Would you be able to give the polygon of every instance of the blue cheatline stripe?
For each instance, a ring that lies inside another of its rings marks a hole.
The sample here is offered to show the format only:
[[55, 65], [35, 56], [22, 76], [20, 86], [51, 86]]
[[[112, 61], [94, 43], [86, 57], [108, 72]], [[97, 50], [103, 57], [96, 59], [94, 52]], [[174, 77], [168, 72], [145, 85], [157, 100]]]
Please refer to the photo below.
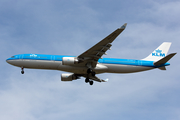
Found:
[[110, 58], [102, 58], [104, 59], [100, 59], [99, 62], [99, 63], [110, 64], [114, 64], [129, 65], [140, 66], [155, 67], [153, 63], [153, 61], [148, 61], [138, 60], [128, 59], [124, 59]]
[[[127, 65], [141, 66], [152, 67], [157, 67], [155, 66], [154, 66], [153, 61], [136, 60], [130, 59], [126, 59], [110, 58], [102, 58], [104, 59], [99, 59], [98, 62], [104, 64], [112, 64]], [[36, 54], [21, 54], [13, 56], [13, 58], [6, 59], [8, 60], [23, 59], [38, 60], [47, 60], [62, 61], [62, 58], [65, 57], [75, 57], [75, 56], [59, 55], [52, 55]], [[169, 65], [169, 63], [165, 63], [163, 66]]]

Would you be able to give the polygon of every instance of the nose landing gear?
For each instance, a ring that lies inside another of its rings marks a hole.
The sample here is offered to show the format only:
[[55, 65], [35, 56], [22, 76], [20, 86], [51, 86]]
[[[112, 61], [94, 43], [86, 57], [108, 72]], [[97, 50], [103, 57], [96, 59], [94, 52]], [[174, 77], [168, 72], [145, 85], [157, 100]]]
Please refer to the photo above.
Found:
[[24, 74], [24, 69], [25, 68], [21, 67], [21, 74]]

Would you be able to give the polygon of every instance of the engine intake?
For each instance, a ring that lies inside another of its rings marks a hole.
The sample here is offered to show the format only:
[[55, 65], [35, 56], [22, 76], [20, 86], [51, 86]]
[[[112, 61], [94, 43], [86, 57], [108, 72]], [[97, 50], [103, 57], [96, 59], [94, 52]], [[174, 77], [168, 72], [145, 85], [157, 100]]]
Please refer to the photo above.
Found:
[[62, 64], [65, 65], [73, 65], [78, 63], [78, 59], [74, 57], [63, 57], [62, 60]]
[[73, 74], [72, 74], [64, 73], [66, 74], [61, 74], [61, 81], [70, 81], [78, 79], [79, 77]]

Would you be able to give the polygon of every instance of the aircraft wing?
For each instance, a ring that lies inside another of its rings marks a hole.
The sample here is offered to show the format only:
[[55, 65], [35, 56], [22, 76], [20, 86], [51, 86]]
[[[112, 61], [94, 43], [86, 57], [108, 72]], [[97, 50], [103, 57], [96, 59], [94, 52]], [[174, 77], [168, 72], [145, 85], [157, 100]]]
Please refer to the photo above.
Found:
[[111, 44], [115, 39], [126, 27], [127, 23], [125, 23], [125, 24], [113, 32], [105, 38], [95, 45], [77, 57], [79, 58], [77, 59], [88, 62], [90, 61], [95, 63], [95, 66], [98, 60], [99, 59], [103, 56], [102, 55], [106, 54], [105, 52], [112, 46]]

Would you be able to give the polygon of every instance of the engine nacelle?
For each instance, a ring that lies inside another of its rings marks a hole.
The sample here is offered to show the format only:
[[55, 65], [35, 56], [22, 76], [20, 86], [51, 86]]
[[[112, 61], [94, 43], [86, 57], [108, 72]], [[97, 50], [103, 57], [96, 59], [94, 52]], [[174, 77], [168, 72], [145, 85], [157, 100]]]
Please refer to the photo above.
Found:
[[73, 65], [78, 63], [78, 59], [74, 57], [63, 57], [62, 60], [62, 64], [65, 65]]
[[69, 74], [67, 73], [65, 74], [61, 74], [61, 81], [71, 81], [79, 78], [73, 74]]

